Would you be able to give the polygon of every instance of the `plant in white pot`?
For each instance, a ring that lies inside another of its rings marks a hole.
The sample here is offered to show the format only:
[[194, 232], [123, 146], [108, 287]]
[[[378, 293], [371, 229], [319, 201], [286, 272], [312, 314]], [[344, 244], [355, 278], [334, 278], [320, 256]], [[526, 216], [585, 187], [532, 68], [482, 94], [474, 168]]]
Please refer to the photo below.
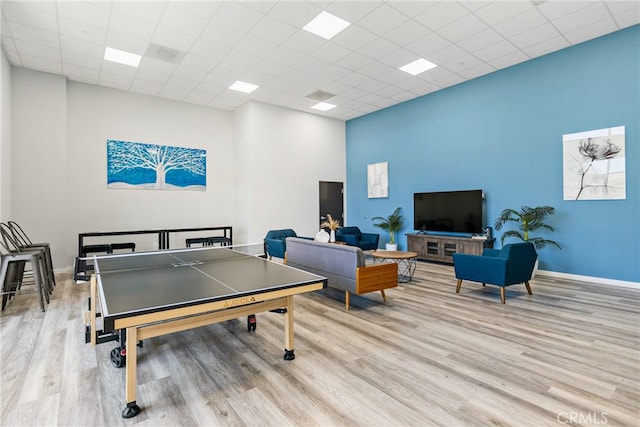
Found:
[[398, 207], [392, 214], [385, 218], [377, 216], [372, 218], [372, 221], [379, 221], [379, 222], [372, 224], [376, 227], [380, 228], [385, 231], [389, 232], [389, 243], [386, 244], [386, 250], [393, 251], [397, 250], [397, 244], [395, 240], [395, 233], [399, 231], [403, 225], [403, 218], [400, 212], [402, 207]]
[[[532, 237], [530, 233], [541, 229], [550, 231], [554, 231], [553, 227], [545, 223], [545, 218], [554, 214], [556, 210], [550, 206], [540, 206], [533, 208], [523, 205], [519, 211], [507, 208], [502, 211], [499, 218], [495, 219], [494, 228], [499, 231], [507, 222], [514, 222], [520, 225], [517, 230], [507, 230], [501, 236], [501, 243], [504, 244], [504, 240], [511, 237], [516, 238], [522, 241], [532, 243], [537, 250], [541, 249], [549, 245], [553, 245], [560, 249], [560, 245], [555, 241], [539, 237]], [[535, 275], [538, 264], [537, 259], [532, 277]]]

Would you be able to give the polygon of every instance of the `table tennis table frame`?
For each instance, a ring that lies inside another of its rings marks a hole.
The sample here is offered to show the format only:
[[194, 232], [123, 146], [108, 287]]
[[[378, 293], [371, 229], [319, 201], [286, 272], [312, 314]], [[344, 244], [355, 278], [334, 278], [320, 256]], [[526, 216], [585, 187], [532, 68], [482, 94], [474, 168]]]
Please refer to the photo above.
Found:
[[[211, 302], [131, 316], [114, 320], [114, 330], [126, 330], [126, 341], [133, 344], [126, 347], [127, 360], [125, 378], [125, 386], [126, 406], [122, 413], [123, 418], [131, 418], [141, 412], [136, 400], [137, 376], [137, 341], [208, 325], [266, 311], [284, 309], [284, 360], [294, 360], [293, 307], [293, 295], [322, 290], [326, 285], [326, 281], [276, 290], [267, 291]], [[90, 283], [90, 306], [91, 346], [97, 345], [97, 278], [93, 274]]]

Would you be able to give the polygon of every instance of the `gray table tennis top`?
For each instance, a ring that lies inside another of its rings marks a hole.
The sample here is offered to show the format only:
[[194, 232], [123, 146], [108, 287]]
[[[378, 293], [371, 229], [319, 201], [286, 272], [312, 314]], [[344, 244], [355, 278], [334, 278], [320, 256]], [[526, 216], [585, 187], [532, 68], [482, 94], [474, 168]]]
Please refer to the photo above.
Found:
[[326, 278], [228, 248], [199, 248], [182, 250], [147, 252], [95, 257], [94, 261], [97, 284], [105, 326], [117, 319], [148, 313], [251, 295], [271, 290], [283, 289], [321, 282], [326, 286]]

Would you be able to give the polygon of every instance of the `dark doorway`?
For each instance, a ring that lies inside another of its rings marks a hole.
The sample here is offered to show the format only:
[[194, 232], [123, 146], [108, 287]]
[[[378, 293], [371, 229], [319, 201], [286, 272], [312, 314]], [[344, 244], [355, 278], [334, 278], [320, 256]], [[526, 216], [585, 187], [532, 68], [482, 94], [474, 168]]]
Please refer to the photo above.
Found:
[[341, 225], [344, 225], [344, 214], [343, 191], [343, 182], [331, 182], [319, 181], [319, 205], [320, 209], [319, 216], [319, 224], [326, 220], [326, 215], [329, 214], [335, 219], [339, 220]]

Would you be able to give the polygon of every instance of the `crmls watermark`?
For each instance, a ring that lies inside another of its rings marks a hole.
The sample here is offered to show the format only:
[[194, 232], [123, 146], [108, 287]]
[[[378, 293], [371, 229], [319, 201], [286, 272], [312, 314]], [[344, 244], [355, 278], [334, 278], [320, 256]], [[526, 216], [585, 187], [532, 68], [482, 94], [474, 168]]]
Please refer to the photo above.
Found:
[[608, 423], [607, 412], [575, 412], [562, 412], [558, 413], [557, 418], [558, 423], [562, 424], [575, 425], [604, 425]]

